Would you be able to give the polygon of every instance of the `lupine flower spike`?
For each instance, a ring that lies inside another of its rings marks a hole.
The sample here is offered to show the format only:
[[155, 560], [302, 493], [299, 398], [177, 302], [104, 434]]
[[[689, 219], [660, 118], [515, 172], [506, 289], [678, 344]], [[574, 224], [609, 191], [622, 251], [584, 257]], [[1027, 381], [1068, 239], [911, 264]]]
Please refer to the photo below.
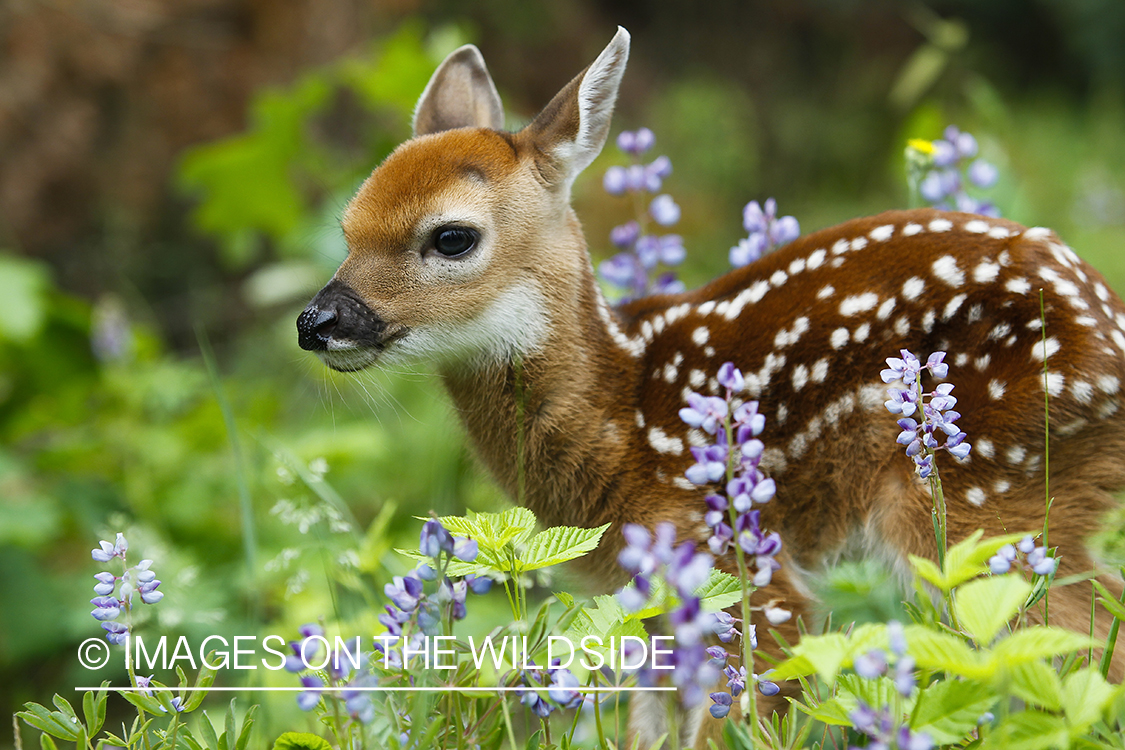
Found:
[[890, 358], [886, 360], [888, 367], [879, 373], [886, 384], [901, 381], [905, 388], [892, 387], [887, 390], [888, 398], [884, 405], [893, 414], [903, 415], [897, 422], [901, 430], [896, 442], [906, 447], [906, 454], [915, 462], [920, 477], [928, 478], [933, 471], [933, 455], [936, 450], [946, 450], [958, 459], [964, 460], [970, 453], [971, 445], [965, 441], [966, 435], [954, 424], [961, 415], [952, 409], [958, 401], [952, 394], [955, 385], [941, 382], [932, 392], [923, 392], [920, 380], [921, 372], [928, 369], [935, 378], [944, 379], [948, 374], [948, 365], [944, 363], [945, 352], [934, 352], [923, 366], [913, 353], [901, 349], [901, 358]]
[[603, 279], [624, 291], [622, 301], [652, 294], [676, 293], [684, 290], [684, 286], [671, 271], [655, 275], [659, 266], [671, 268], [680, 264], [686, 256], [681, 237], [675, 234], [660, 235], [648, 232], [649, 221], [660, 227], [671, 227], [680, 220], [681, 210], [669, 194], [660, 194], [664, 181], [672, 172], [671, 160], [662, 155], [646, 165], [641, 162], [641, 157], [655, 145], [655, 138], [651, 130], [642, 128], [636, 131], [625, 131], [618, 136], [617, 143], [619, 149], [633, 158], [634, 162], [630, 167], [612, 166], [606, 172], [603, 185], [608, 193], [615, 196], [632, 194], [638, 197], [637, 206], [644, 206], [640, 197], [646, 194], [655, 195], [633, 220], [613, 228], [609, 239], [620, 252], [599, 265], [599, 272]]
[[766, 200], [764, 209], [756, 200], [746, 204], [743, 213], [743, 225], [749, 236], [730, 249], [729, 260], [733, 267], [745, 266], [777, 248], [794, 240], [800, 235], [800, 228], [797, 219], [790, 215], [778, 218], [776, 200], [772, 197]]
[[[107, 563], [116, 558], [120, 558], [124, 571], [120, 577], [109, 571], [98, 572], [94, 577], [97, 582], [93, 588], [96, 595], [90, 602], [96, 607], [90, 614], [98, 621], [106, 632], [106, 640], [112, 644], [123, 645], [130, 634], [129, 622], [135, 595], [145, 604], [157, 604], [165, 594], [157, 590], [161, 583], [150, 568], [153, 561], [148, 559], [142, 560], [135, 566], [129, 567], [127, 561], [128, 542], [122, 533], [117, 533], [115, 541], [111, 543], [103, 540], [99, 542], [99, 547], [92, 550], [91, 555], [95, 561]], [[126, 624], [117, 621], [123, 611], [126, 615]]]
[[977, 157], [978, 147], [976, 139], [970, 134], [950, 125], [945, 129], [943, 138], [931, 142], [918, 139], [911, 140], [906, 151], [909, 180], [922, 199], [934, 208], [960, 211], [995, 217], [1000, 213], [993, 203], [975, 198], [966, 191], [967, 184], [979, 189], [990, 189], [997, 181], [998, 171], [994, 165]]

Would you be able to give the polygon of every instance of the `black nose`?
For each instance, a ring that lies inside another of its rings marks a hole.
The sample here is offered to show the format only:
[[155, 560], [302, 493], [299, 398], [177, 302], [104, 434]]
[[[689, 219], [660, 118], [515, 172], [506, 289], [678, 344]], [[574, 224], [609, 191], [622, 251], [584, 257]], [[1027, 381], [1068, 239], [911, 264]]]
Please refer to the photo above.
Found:
[[334, 305], [323, 307], [318, 306], [314, 300], [302, 313], [298, 318], [296, 324], [298, 332], [298, 343], [301, 348], [308, 351], [326, 350], [330, 338], [337, 325], [339, 317], [338, 312]]

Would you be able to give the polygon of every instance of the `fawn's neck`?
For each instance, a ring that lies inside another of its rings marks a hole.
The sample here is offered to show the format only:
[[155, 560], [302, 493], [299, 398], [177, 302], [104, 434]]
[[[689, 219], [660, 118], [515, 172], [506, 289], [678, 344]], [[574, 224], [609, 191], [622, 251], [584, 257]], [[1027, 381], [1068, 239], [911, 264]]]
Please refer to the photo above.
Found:
[[570, 290], [555, 288], [547, 339], [533, 352], [518, 360], [444, 368], [442, 376], [477, 452], [498, 483], [516, 501], [530, 508], [544, 525], [570, 525], [588, 527], [616, 520], [612, 495], [625, 455], [625, 415], [632, 413], [623, 401], [636, 364], [614, 347], [597, 308], [601, 295], [588, 262], [580, 271]]

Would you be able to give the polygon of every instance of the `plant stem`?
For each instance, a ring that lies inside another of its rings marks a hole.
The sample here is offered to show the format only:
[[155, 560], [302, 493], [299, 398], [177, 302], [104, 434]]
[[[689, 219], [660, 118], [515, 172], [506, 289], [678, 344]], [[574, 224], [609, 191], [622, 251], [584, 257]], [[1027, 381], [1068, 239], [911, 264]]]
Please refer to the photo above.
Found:
[[[1043, 547], [1049, 550], [1049, 514], [1051, 503], [1049, 488], [1049, 398], [1048, 365], [1046, 353], [1046, 331], [1045, 308], [1042, 288], [1039, 289], [1040, 306], [1041, 338], [1043, 349], [1044, 425], [1044, 473], [1045, 495], [1045, 511], [1043, 531]], [[1049, 624], [1049, 586], [1044, 593], [1044, 625]]]

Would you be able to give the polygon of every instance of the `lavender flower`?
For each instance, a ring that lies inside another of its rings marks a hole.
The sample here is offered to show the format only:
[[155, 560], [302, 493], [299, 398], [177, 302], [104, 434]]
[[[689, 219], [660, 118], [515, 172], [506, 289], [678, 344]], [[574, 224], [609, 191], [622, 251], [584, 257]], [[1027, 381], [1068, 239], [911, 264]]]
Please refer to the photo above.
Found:
[[982, 159], [976, 159], [978, 144], [973, 136], [951, 125], [944, 130], [944, 138], [933, 141], [912, 140], [907, 148], [907, 161], [910, 179], [922, 199], [934, 207], [946, 210], [955, 210], [991, 216], [999, 216], [999, 211], [992, 203], [972, 197], [966, 190], [966, 183], [981, 189], [991, 188], [997, 181], [998, 171], [992, 164]]
[[746, 204], [743, 213], [743, 225], [749, 236], [730, 249], [729, 258], [730, 264], [735, 267], [745, 266], [771, 251], [796, 239], [800, 234], [799, 222], [792, 216], [777, 217], [777, 205], [774, 197], [766, 200], [764, 210], [756, 200]]
[[650, 129], [642, 128], [636, 132], [624, 131], [617, 138], [618, 147], [633, 159], [634, 163], [628, 167], [612, 165], [605, 174], [602, 187], [611, 195], [638, 194], [647, 193], [655, 196], [635, 219], [613, 228], [610, 233], [610, 241], [621, 251], [599, 265], [599, 273], [606, 282], [624, 291], [623, 301], [652, 294], [678, 293], [685, 289], [672, 271], [659, 272], [660, 265], [670, 268], [680, 264], [686, 256], [681, 237], [673, 234], [663, 235], [648, 233], [649, 222], [661, 227], [670, 227], [679, 221], [682, 211], [669, 194], [660, 194], [664, 181], [672, 172], [671, 161], [664, 155], [647, 164], [641, 164], [640, 157], [654, 146], [655, 138]]
[[[965, 441], [966, 435], [954, 424], [961, 414], [951, 409], [958, 401], [952, 394], [955, 385], [948, 383], [939, 384], [931, 393], [921, 391], [920, 378], [922, 371], [929, 369], [936, 378], [945, 378], [948, 374], [948, 365], [944, 363], [945, 352], [936, 352], [930, 355], [925, 365], [912, 353], [905, 349], [900, 351], [902, 358], [887, 358], [888, 367], [879, 373], [886, 384], [900, 380], [907, 388], [890, 387], [885, 407], [893, 414], [904, 415], [897, 423], [902, 430], [896, 439], [899, 444], [906, 447], [906, 455], [914, 461], [920, 476], [927, 479], [933, 471], [933, 456], [935, 451], [944, 449], [959, 459], [967, 458], [972, 446]], [[920, 413], [921, 421], [912, 418], [916, 413]]]
[[989, 566], [992, 573], [998, 575], [1008, 572], [1020, 553], [1025, 554], [1026, 568], [1031, 570], [1035, 575], [1048, 576], [1054, 573], [1057, 568], [1057, 559], [1048, 556], [1049, 550], [1045, 547], [1035, 545], [1034, 539], [1031, 535], [1027, 535], [1018, 543], [1017, 547], [1006, 545], [998, 550], [997, 554], [989, 559]]
[[[155, 604], [163, 598], [164, 593], [157, 590], [161, 583], [150, 568], [153, 562], [150, 558], [142, 560], [130, 568], [127, 561], [128, 542], [122, 533], [117, 533], [114, 544], [104, 540], [99, 541], [99, 547], [92, 550], [91, 555], [94, 560], [104, 563], [119, 558], [124, 569], [120, 577], [108, 571], [99, 572], [94, 577], [97, 582], [93, 588], [96, 596], [89, 601], [96, 607], [90, 614], [103, 625], [107, 641], [116, 645], [124, 644], [130, 633], [130, 625], [134, 594], [138, 594], [144, 604]], [[127, 624], [114, 623], [123, 612], [126, 616]]]

